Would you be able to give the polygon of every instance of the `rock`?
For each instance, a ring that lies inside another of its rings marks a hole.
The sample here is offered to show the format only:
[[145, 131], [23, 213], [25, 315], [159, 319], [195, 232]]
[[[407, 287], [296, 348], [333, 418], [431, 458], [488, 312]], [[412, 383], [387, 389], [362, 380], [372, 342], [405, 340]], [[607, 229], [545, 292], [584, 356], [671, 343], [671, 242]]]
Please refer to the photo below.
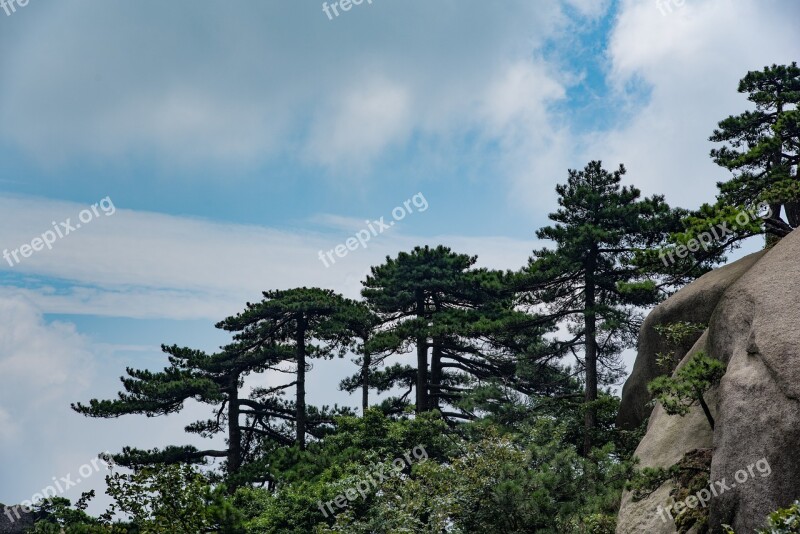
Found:
[[[654, 329], [655, 326], [680, 321], [708, 324], [710, 318], [725, 290], [756, 263], [764, 255], [763, 251], [746, 256], [737, 261], [707, 273], [679, 291], [653, 309], [643, 323], [638, 340], [638, 353], [631, 374], [623, 386], [621, 404], [616, 424], [622, 428], [631, 430], [637, 428], [650, 414], [651, 409], [647, 405], [652, 398], [647, 389], [647, 384], [664, 372], [657, 367], [656, 354], [669, 350], [665, 341]], [[693, 338], [685, 340], [684, 344], [677, 351], [679, 358], [683, 357], [696, 341], [699, 334]]]
[[22, 533], [33, 527], [33, 519], [31, 514], [25, 513], [21, 508], [15, 507], [10, 507], [0, 504], [0, 534], [17, 534]]
[[659, 515], [660, 510], [652, 503], [663, 503], [669, 501], [670, 492], [673, 488], [668, 484], [664, 484], [646, 499], [637, 502], [633, 501], [631, 493], [627, 492], [623, 495], [620, 514], [617, 521], [617, 533], [673, 534], [677, 532], [674, 522], [665, 515]]
[[[737, 533], [751, 532], [763, 526], [768, 514], [800, 497], [800, 468], [796, 448], [800, 440], [800, 275], [800, 231], [794, 231], [769, 250], [748, 256], [730, 265], [709, 273], [675, 294], [652, 312], [643, 325], [634, 371], [625, 386], [618, 423], [623, 426], [634, 426], [648, 414], [646, 384], [657, 375], [656, 353], [663, 350], [652, 327], [657, 324], [679, 321], [708, 322], [709, 327], [687, 352], [678, 368], [700, 349], [727, 364], [727, 370], [719, 385], [705, 396], [716, 422], [713, 434], [700, 409], [695, 406], [686, 417], [669, 416], [658, 406], [652, 412], [646, 434], [636, 451], [642, 466], [668, 467], [692, 449], [713, 446], [710, 479], [716, 494], [709, 503], [709, 525], [712, 532], [720, 532], [722, 524], [731, 524]], [[671, 533], [676, 529], [658, 518], [658, 505], [665, 506], [671, 487], [669, 481], [643, 501], [634, 503], [628, 494], [623, 496], [617, 527], [617, 534], [640, 532]]]
[[[727, 371], [720, 384], [720, 401], [714, 443], [715, 451], [711, 468], [711, 480], [726, 479], [731, 488], [713, 501], [711, 508], [711, 527], [716, 528], [723, 523], [731, 524], [737, 532], [748, 532], [759, 526], [767, 514], [800, 498], [800, 464], [796, 449], [800, 441], [800, 232], [794, 231], [776, 245], [729, 289], [721, 300], [709, 328], [709, 354], [727, 363]], [[771, 471], [767, 476], [750, 466], [764, 457]], [[738, 480], [735, 475], [743, 469], [747, 474]]]
[[[658, 404], [654, 409], [649, 421], [646, 435], [636, 449], [635, 455], [640, 461], [639, 467], [658, 467], [667, 468], [679, 462], [687, 452], [697, 449], [711, 448], [713, 440], [713, 434], [709, 424], [700, 406], [693, 406], [685, 416], [669, 415]], [[617, 533], [633, 533], [672, 534], [676, 532], [675, 524], [663, 510], [668, 506], [670, 492], [675, 486], [669, 482], [662, 485], [656, 492], [638, 502], [633, 501], [630, 492], [624, 492], [617, 524]], [[683, 366], [697, 352], [705, 348], [708, 334], [704, 333], [678, 365], [676, 370]], [[716, 392], [711, 390], [705, 397], [711, 408], [716, 405]]]

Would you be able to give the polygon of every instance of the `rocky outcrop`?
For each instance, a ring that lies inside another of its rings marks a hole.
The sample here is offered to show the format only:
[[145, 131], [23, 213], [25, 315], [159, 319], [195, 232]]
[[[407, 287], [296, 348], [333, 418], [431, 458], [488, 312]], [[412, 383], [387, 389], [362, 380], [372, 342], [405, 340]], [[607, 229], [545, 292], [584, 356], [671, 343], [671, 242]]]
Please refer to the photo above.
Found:
[[[653, 409], [645, 436], [638, 446], [635, 454], [640, 460], [640, 467], [656, 467], [667, 468], [679, 462], [684, 455], [692, 450], [710, 448], [713, 444], [713, 434], [709, 424], [700, 406], [694, 406], [684, 417], [667, 414], [659, 404]], [[667, 508], [674, 485], [668, 481], [651, 495], [640, 501], [634, 501], [630, 492], [624, 492], [617, 524], [617, 533], [625, 533], [671, 534], [676, 532], [675, 522], [671, 519], [672, 511]], [[676, 368], [680, 368], [697, 352], [705, 348], [708, 333], [703, 333]], [[705, 397], [715, 417], [718, 395], [718, 391], [711, 391]]]
[[23, 512], [22, 508], [16, 507], [10, 507], [0, 504], [0, 534], [19, 534], [24, 532], [33, 527], [33, 519], [31, 515]]
[[[636, 451], [641, 467], [669, 467], [691, 450], [713, 447], [710, 480], [715, 490], [708, 504], [710, 532], [720, 532], [721, 524], [730, 524], [739, 534], [762, 527], [767, 514], [800, 498], [800, 463], [796, 449], [800, 441], [800, 231], [795, 231], [768, 251], [754, 254], [703, 276], [654, 309], [643, 326], [634, 370], [623, 390], [622, 405], [618, 421], [621, 426], [632, 427], [650, 414], [647, 432]], [[717, 422], [713, 433], [699, 408], [695, 407], [684, 417], [666, 415], [660, 407], [648, 409], [647, 383], [657, 375], [656, 354], [665, 348], [652, 326], [677, 321], [707, 322], [708, 328], [686, 353], [678, 368], [700, 349], [724, 362], [727, 370], [719, 386], [705, 396]], [[617, 532], [621, 534], [645, 532], [676, 533], [675, 524], [659, 515], [659, 507], [666, 508], [672, 487], [669, 481], [647, 498], [635, 503], [629, 494], [624, 495], [618, 520]]]
[[[724, 523], [731, 524], [737, 532], [746, 532], [756, 526], [756, 519], [777, 508], [787, 506], [800, 495], [800, 462], [797, 449], [800, 442], [800, 231], [795, 231], [776, 245], [727, 291], [720, 302], [709, 327], [709, 354], [727, 363], [727, 371], [721, 382], [711, 475], [713, 481], [726, 477], [731, 489], [720, 495], [711, 505], [711, 528]], [[751, 471], [749, 467], [763, 457], [770, 467], [770, 473], [736, 477], [737, 471]]]
[[[759, 252], [745, 257], [733, 263], [707, 273], [682, 289], [654, 309], [647, 317], [642, 326], [638, 340], [638, 354], [631, 373], [623, 387], [621, 405], [616, 425], [626, 429], [636, 429], [650, 414], [651, 409], [647, 405], [651, 399], [646, 385], [664, 371], [656, 365], [656, 354], [672, 349], [655, 330], [654, 326], [682, 321], [695, 323], [708, 324], [712, 314], [725, 291], [746, 272], [763, 256], [764, 252]], [[688, 339], [676, 351], [680, 359], [691, 348], [700, 334], [695, 337]]]

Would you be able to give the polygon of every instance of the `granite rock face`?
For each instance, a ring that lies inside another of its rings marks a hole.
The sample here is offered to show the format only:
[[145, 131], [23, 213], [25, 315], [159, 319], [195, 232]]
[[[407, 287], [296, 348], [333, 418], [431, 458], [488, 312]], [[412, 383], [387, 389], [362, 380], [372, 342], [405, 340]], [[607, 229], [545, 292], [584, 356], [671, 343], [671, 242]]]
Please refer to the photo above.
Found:
[[21, 508], [13, 507], [8, 508], [4, 505], [0, 504], [0, 534], [20, 534], [33, 527], [33, 519], [30, 514], [24, 513]]
[[[795, 231], [770, 250], [751, 255], [708, 274], [687, 286], [654, 309], [643, 325], [639, 341], [639, 351], [633, 372], [625, 385], [618, 424], [627, 428], [634, 427], [650, 415], [647, 432], [636, 451], [641, 467], [669, 467], [693, 449], [713, 447], [710, 480], [718, 491], [708, 504], [711, 532], [719, 532], [721, 524], [730, 524], [738, 532], [750, 532], [763, 526], [767, 514], [800, 498], [800, 458], [796, 450], [800, 442], [800, 231]], [[687, 350], [676, 370], [700, 349], [725, 363], [727, 370], [719, 386], [708, 393], [706, 399], [715, 417], [716, 427], [712, 432], [700, 408], [695, 406], [685, 417], [669, 416], [658, 406], [651, 412], [646, 384], [657, 376], [656, 354], [666, 348], [652, 326], [677, 321], [705, 322], [709, 328]], [[624, 495], [618, 520], [617, 533], [622, 534], [637, 532], [676, 533], [674, 523], [660, 519], [658, 506], [667, 507], [672, 483], [668, 482], [647, 498], [635, 503], [629, 494]]]
[[[698, 449], [712, 448], [713, 442], [713, 434], [709, 424], [700, 406], [693, 406], [685, 416], [668, 415], [661, 406], [657, 405], [650, 416], [647, 432], [637, 448], [635, 455], [640, 459], [640, 467], [656, 467], [667, 468], [679, 462], [686, 453]], [[617, 533], [634, 533], [671, 534], [677, 532], [671, 512], [667, 507], [670, 502], [670, 491], [675, 488], [671, 482], [667, 482], [651, 495], [637, 502], [633, 500], [630, 492], [624, 492], [617, 523]], [[682, 367], [695, 353], [704, 348], [707, 340], [707, 333], [704, 333], [675, 369]], [[712, 391], [704, 396], [716, 420], [715, 409], [718, 403], [718, 391]]]
[[[735, 262], [705, 274], [654, 308], [643, 323], [638, 340], [638, 354], [631, 373], [623, 387], [621, 405], [616, 425], [626, 429], [633, 429], [639, 426], [650, 413], [650, 409], [646, 405], [652, 398], [647, 390], [647, 384], [663, 372], [656, 365], [656, 355], [667, 350], [667, 345], [663, 338], [655, 331], [654, 326], [681, 321], [708, 324], [711, 316], [725, 291], [746, 272], [763, 256], [765, 252], [759, 252], [745, 257]], [[695, 338], [686, 340], [678, 350], [679, 357], [683, 357], [694, 344], [699, 334]]]
[[[711, 480], [721, 480], [724, 476], [732, 489], [721, 494], [711, 505], [711, 527], [715, 528], [724, 523], [730, 524], [738, 532], [746, 532], [758, 526], [765, 515], [779, 507], [785, 507], [800, 496], [800, 457], [797, 452], [800, 441], [800, 232], [796, 231], [783, 239], [741, 277], [723, 296], [709, 326], [709, 354], [725, 362], [728, 368], [720, 384], [717, 425], [714, 435], [714, 453], [711, 469]], [[749, 467], [763, 458], [770, 468], [769, 474]]]

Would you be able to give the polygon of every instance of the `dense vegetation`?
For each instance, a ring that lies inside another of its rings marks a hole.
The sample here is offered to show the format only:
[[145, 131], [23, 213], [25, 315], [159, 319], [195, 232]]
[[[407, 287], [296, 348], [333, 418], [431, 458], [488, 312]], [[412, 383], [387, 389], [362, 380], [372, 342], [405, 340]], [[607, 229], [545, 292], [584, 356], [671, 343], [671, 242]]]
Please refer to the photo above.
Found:
[[[622, 185], [624, 166], [609, 172], [596, 160], [581, 170], [570, 170], [566, 183], [557, 187], [559, 207], [537, 235], [554, 246], [534, 251], [527, 265], [511, 273], [476, 267], [477, 258], [442, 246], [414, 248], [373, 267], [363, 284], [362, 300], [350, 300], [328, 289], [310, 287], [265, 291], [262, 299], [216, 325], [231, 334], [231, 342], [213, 354], [185, 347], [163, 346], [169, 364], [161, 371], [128, 369], [119, 398], [73, 404], [74, 410], [91, 417], [108, 418], [134, 414], [157, 416], [180, 412], [188, 399], [209, 405], [213, 417], [187, 425], [186, 431], [206, 438], [221, 435], [218, 449], [203, 450], [180, 444], [145, 451], [126, 447], [113, 458], [127, 469], [109, 476], [109, 493], [116, 503], [100, 519], [87, 516], [83, 499], [75, 508], [59, 498], [38, 506], [36, 532], [206, 532], [302, 533], [317, 532], [506, 532], [613, 533], [620, 495], [636, 464], [632, 453], [641, 435], [614, 428], [618, 400], [607, 389], [622, 377], [621, 351], [634, 346], [645, 312], [650, 307], [724, 259], [722, 254], [751, 235], [768, 234], [778, 239], [800, 223], [798, 165], [800, 69], [794, 64], [748, 73], [739, 85], [756, 109], [722, 121], [710, 139], [723, 145], [711, 153], [713, 160], [734, 174], [721, 188], [717, 202], [693, 212], [668, 206], [661, 196], [642, 198], [638, 188]], [[355, 374], [341, 382], [341, 390], [360, 394], [360, 412], [337, 406], [312, 406], [306, 402], [306, 380], [314, 359], [352, 356]], [[653, 385], [653, 393], [676, 414], [703, 400], [703, 391], [722, 375], [721, 364], [703, 355], [676, 378], [663, 377]], [[754, 213], [761, 202], [769, 206], [769, 215], [742, 223], [741, 213]], [[707, 238], [708, 228], [725, 223], [736, 229]], [[773, 524], [790, 522], [791, 510], [773, 517]], [[676, 325], [675, 332], [694, 326]]]

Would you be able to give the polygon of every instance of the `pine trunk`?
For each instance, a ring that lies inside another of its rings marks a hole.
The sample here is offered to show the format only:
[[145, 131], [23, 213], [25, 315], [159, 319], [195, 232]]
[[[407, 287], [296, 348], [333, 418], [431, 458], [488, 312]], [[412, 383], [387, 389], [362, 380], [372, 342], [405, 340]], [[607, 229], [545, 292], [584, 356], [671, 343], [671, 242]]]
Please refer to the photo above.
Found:
[[[228, 461], [227, 470], [229, 475], [236, 475], [241, 468], [242, 461], [241, 440], [241, 428], [239, 424], [239, 420], [240, 410], [238, 392], [238, 374], [234, 374], [231, 378], [228, 388]], [[236, 490], [234, 486], [231, 490]]]
[[369, 380], [371, 360], [371, 356], [367, 347], [367, 340], [365, 337], [364, 342], [362, 370], [362, 415], [365, 414], [369, 406]]
[[296, 343], [297, 369], [297, 387], [296, 410], [296, 441], [301, 451], [305, 449], [306, 427], [305, 379], [306, 369], [305, 318], [298, 319]]
[[[427, 359], [428, 348], [427, 337], [423, 335], [419, 335], [416, 340], [417, 350], [417, 373], [416, 396], [416, 413], [421, 413], [428, 410], [428, 357]], [[425, 302], [421, 290], [416, 290], [416, 313], [418, 318], [425, 318]]]
[[597, 412], [595, 404], [597, 397], [597, 362], [598, 354], [596, 336], [595, 296], [594, 275], [594, 255], [591, 255], [585, 279], [586, 293], [586, 298], [584, 315], [585, 327], [585, 376], [586, 380], [585, 389], [585, 401], [586, 407], [583, 452], [585, 456], [590, 453], [592, 445], [592, 435], [597, 424]]
[[427, 338], [420, 336], [417, 339], [417, 366], [416, 403], [416, 413], [420, 413], [427, 411], [428, 401], [427, 389], [428, 387], [428, 372], [427, 349]]

